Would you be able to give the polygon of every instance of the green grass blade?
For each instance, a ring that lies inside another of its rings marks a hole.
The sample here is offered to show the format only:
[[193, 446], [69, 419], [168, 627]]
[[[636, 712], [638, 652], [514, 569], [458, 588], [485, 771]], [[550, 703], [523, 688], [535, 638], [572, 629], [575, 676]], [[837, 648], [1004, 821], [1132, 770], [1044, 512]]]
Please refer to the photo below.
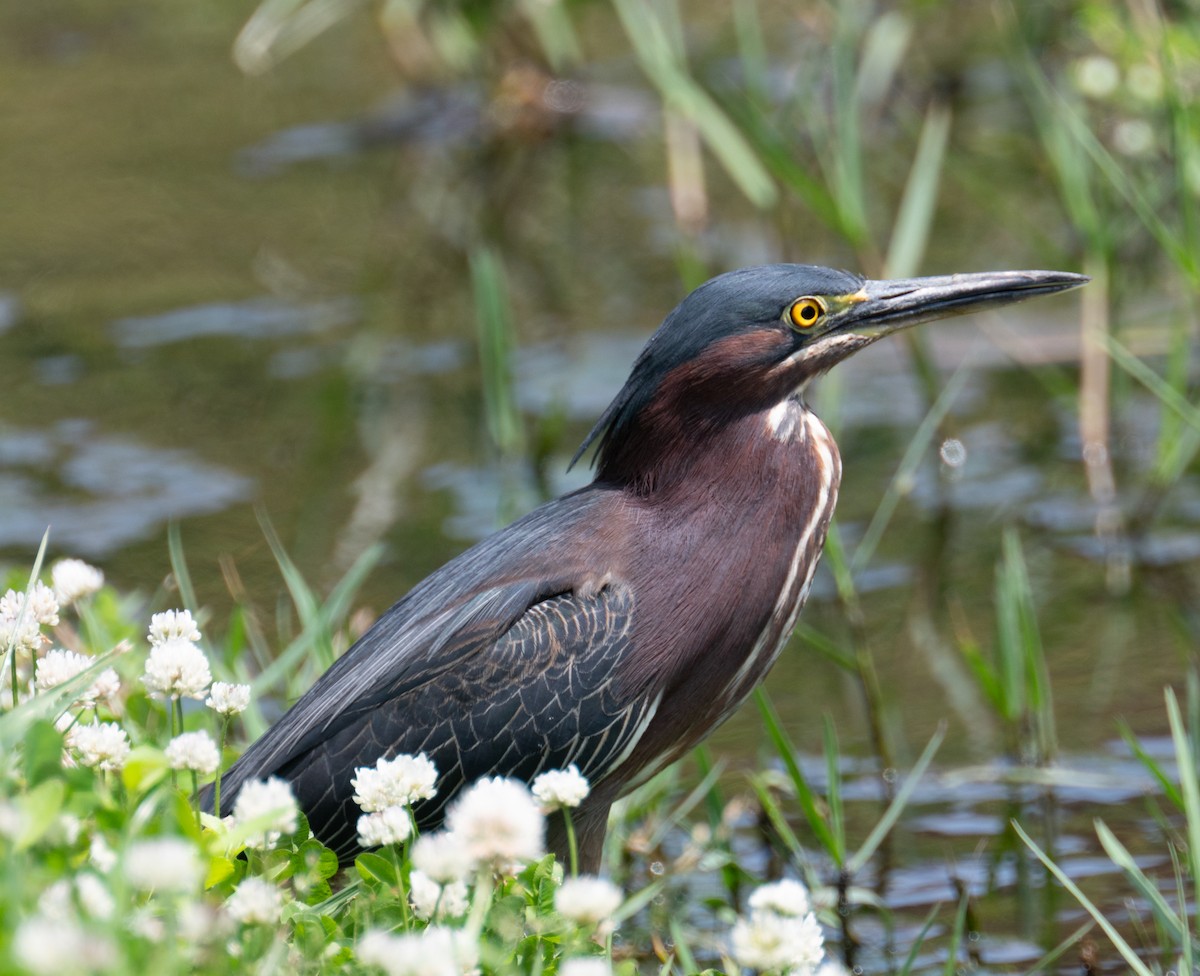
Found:
[[1109, 859], [1124, 872], [1134, 886], [1149, 903], [1157, 918], [1169, 931], [1176, 946], [1183, 946], [1188, 939], [1186, 923], [1168, 904], [1156, 884], [1138, 867], [1130, 853], [1103, 821], [1098, 819], [1093, 822], [1097, 836]]
[[778, 194], [773, 182], [750, 144], [725, 113], [688, 73], [672, 42], [669, 32], [652, 7], [641, 0], [614, 0], [613, 4], [641, 67], [658, 90], [665, 103], [693, 122], [708, 147], [743, 193], [757, 208], [766, 209], [776, 202]]
[[882, 816], [859, 849], [847, 862], [846, 871], [852, 875], [857, 874], [868, 862], [896, 823], [945, 737], [947, 728], [946, 723], [942, 722], [929, 742]]
[[917, 149], [893, 229], [885, 263], [885, 278], [910, 278], [917, 273], [924, 255], [936, 207], [952, 116], [948, 107], [936, 102], [929, 107], [925, 117]]
[[1132, 970], [1139, 976], [1156, 976], [1145, 964], [1108, 919], [1090, 900], [1066, 873], [1028, 836], [1019, 823], [1014, 820], [1012, 826], [1019, 837], [1063, 887], [1071, 894], [1098, 924]]
[[487, 247], [477, 247], [470, 255], [470, 268], [475, 301], [477, 330], [486, 422], [492, 441], [502, 456], [513, 456], [522, 452], [523, 430], [514, 395], [511, 367], [514, 335], [509, 295], [502, 261], [494, 251]]
[[889, 484], [850, 562], [850, 570], [859, 571], [868, 564], [901, 499], [908, 491], [914, 475], [939, 427], [971, 376], [968, 361], [952, 375], [915, 432], [907, 447], [896, 472]]
[[1200, 783], [1197, 776], [1196, 759], [1173, 689], [1169, 687], [1165, 690], [1169, 724], [1175, 750], [1185, 817], [1187, 823], [1188, 853], [1193, 882], [1196, 886], [1196, 896], [1200, 904]]
[[909, 976], [930, 929], [941, 910], [943, 904], [939, 902], [932, 906], [927, 915], [911, 946], [903, 964], [899, 970], [897, 976]]
[[768, 820], [785, 844], [793, 857], [800, 861], [804, 856], [804, 850], [798, 838], [788, 822], [781, 808], [772, 796], [768, 787], [756, 778], [752, 778], [751, 785]]
[[763, 690], [759, 687], [755, 692], [755, 697], [767, 731], [796, 791], [798, 801], [810, 827], [817, 836], [822, 846], [839, 867], [845, 862], [845, 852], [817, 805], [817, 798], [800, 769], [795, 757], [795, 750], [782, 727], [777, 714]]
[[1033, 974], [1045, 971], [1070, 949], [1077, 948], [1080, 940], [1095, 927], [1095, 922], [1089, 921], [1083, 924], [1064, 939], [1057, 945], [1046, 953], [1026, 971], [1025, 976], [1033, 976]]
[[952, 931], [950, 944], [947, 950], [947, 957], [943, 972], [945, 976], [956, 976], [959, 970], [958, 954], [965, 932], [967, 913], [969, 906], [969, 895], [965, 890], [960, 899]]
[[178, 523], [173, 521], [168, 525], [168, 546], [170, 562], [175, 583], [184, 607], [194, 610], [199, 610], [199, 604], [187, 564], [182, 542], [181, 531]]
[[831, 830], [837, 841], [839, 849], [844, 851], [846, 847], [843, 808], [841, 793], [841, 779], [839, 766], [840, 752], [836, 732], [831, 717], [826, 713], [823, 724], [823, 743], [825, 755], [827, 775], [827, 804], [829, 808], [829, 819]]

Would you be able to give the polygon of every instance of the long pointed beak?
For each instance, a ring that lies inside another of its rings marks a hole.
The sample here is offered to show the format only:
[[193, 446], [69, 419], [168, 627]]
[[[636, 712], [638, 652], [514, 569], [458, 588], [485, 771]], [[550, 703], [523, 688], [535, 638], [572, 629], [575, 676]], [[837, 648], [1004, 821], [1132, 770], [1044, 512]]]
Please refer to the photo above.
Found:
[[865, 282], [859, 301], [848, 309], [844, 318], [830, 331], [863, 333], [877, 337], [926, 321], [1000, 306], [1079, 287], [1091, 280], [1088, 276], [1057, 271], [1002, 271]]

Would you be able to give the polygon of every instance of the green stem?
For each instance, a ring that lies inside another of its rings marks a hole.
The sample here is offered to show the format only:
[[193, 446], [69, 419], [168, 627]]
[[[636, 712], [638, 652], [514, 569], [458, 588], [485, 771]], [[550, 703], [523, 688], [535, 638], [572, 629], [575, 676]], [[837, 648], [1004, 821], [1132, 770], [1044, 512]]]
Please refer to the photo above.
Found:
[[171, 698], [171, 736], [173, 737], [179, 734], [183, 731], [183, 716], [182, 701], [180, 696], [176, 695]]
[[201, 823], [198, 792], [198, 775], [195, 769], [191, 770], [192, 794], [192, 804], [195, 814], [197, 828], [201, 830]]
[[219, 759], [214, 782], [213, 799], [213, 813], [217, 818], [221, 818], [221, 809], [220, 800], [223, 754], [230, 722], [230, 716], [223, 715], [221, 721], [218, 742], [218, 753]]
[[403, 860], [400, 854], [399, 845], [393, 844], [388, 847], [396, 872], [398, 891], [404, 929], [407, 932], [412, 930], [412, 919], [403, 872]]
[[14, 642], [8, 649], [10, 661], [12, 702], [12, 706], [15, 710], [18, 704], [18, 678], [16, 658], [16, 646]]
[[561, 812], [564, 818], [568, 842], [569, 851], [570, 867], [572, 877], [578, 877], [578, 861], [577, 842], [575, 830], [569, 808], [563, 807]]

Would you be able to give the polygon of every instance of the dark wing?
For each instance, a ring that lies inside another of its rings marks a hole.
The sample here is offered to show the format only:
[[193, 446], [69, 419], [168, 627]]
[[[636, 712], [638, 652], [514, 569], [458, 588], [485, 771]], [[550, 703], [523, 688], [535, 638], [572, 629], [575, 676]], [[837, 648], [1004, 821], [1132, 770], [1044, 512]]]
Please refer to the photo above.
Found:
[[361, 812], [352, 801], [354, 768], [373, 764], [379, 756], [425, 752], [439, 769], [438, 795], [414, 810], [422, 830], [439, 824], [446, 805], [463, 785], [488, 774], [510, 776], [529, 781], [542, 771], [574, 764], [595, 784], [627, 758], [657, 707], [657, 699], [622, 689], [616, 679], [623, 660], [631, 653], [633, 595], [627, 587], [614, 583], [588, 595], [572, 592], [543, 595], [547, 585], [518, 583], [485, 591], [416, 630], [426, 636], [425, 647], [405, 651], [399, 671], [395, 649], [359, 645], [330, 672], [234, 766], [229, 798], [247, 777], [277, 774], [289, 779], [316, 835], [346, 860], [356, 852], [356, 821]]

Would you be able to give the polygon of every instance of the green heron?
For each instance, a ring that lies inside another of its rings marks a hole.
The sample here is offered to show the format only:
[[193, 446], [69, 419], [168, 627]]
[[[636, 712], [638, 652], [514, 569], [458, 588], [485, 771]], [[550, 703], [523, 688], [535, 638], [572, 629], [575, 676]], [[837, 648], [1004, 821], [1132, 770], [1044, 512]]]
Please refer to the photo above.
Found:
[[[581, 870], [597, 870], [610, 806], [620, 795], [690, 750], [737, 709], [778, 658], [806, 599], [836, 502], [841, 473], [840, 453], [829, 431], [804, 403], [806, 385], [842, 360], [889, 333], [921, 322], [1074, 288], [1089, 280], [1082, 275], [1043, 271], [996, 272], [877, 282], [818, 266], [775, 265], [728, 272], [695, 289], [665, 320], [638, 357], [628, 379], [575, 456], [597, 442], [594, 482], [538, 508], [446, 564], [397, 602], [228, 772], [221, 801], [225, 813], [245, 780], [275, 774], [290, 781], [315, 835], [348, 861], [355, 853], [358, 810], [351, 797], [354, 769], [400, 753], [427, 753], [440, 772], [438, 795], [413, 810], [422, 830], [438, 825], [446, 805], [468, 782], [500, 774], [530, 782], [539, 772], [576, 764], [593, 788], [575, 816]], [[550, 847], [563, 854], [562, 828], [551, 823]]]

